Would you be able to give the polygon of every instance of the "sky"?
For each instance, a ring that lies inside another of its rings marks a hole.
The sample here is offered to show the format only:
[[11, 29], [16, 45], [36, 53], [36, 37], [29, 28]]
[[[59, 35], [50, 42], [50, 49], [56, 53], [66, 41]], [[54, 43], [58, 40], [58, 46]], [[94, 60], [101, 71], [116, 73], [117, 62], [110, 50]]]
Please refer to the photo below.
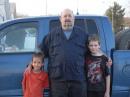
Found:
[[126, 15], [128, 15], [128, 12], [130, 12], [130, 11], [128, 11], [130, 8], [130, 5], [127, 4], [130, 3], [130, 0], [9, 0], [9, 2], [13, 2], [16, 3], [16, 11], [21, 14], [32, 16], [50, 15], [59, 15], [62, 10], [66, 8], [72, 9], [75, 14], [76, 14], [78, 9], [79, 14], [87, 14], [100, 15], [104, 15], [105, 11], [110, 7], [108, 6], [112, 6], [114, 1], [116, 1], [120, 6], [121, 4], [122, 8], [126, 8]]

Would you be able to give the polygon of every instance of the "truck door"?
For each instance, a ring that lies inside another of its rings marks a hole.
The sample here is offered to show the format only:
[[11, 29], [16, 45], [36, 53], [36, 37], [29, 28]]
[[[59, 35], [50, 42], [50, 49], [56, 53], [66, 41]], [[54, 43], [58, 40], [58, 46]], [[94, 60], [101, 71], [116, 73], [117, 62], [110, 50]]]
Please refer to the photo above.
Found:
[[4, 28], [0, 29], [0, 97], [22, 97], [22, 93], [21, 84], [23, 72], [27, 65], [30, 61], [31, 60], [31, 56], [37, 46], [36, 39], [37, 41], [38, 29], [38, 23], [36, 22], [29, 22], [25, 23], [19, 22], [21, 23], [17, 23], [6, 25]]
[[113, 70], [112, 83], [112, 96], [110, 97], [130, 97], [130, 50], [117, 50], [113, 52], [113, 68], [112, 72]]

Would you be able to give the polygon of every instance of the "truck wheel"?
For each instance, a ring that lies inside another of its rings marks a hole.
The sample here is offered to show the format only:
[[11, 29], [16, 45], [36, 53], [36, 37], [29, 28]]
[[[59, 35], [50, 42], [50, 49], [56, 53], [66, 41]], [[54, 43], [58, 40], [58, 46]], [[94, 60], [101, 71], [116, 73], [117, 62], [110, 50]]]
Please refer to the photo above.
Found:
[[128, 30], [124, 30], [122, 31], [117, 33], [116, 38], [116, 48], [120, 50], [130, 50], [130, 29], [126, 29]]

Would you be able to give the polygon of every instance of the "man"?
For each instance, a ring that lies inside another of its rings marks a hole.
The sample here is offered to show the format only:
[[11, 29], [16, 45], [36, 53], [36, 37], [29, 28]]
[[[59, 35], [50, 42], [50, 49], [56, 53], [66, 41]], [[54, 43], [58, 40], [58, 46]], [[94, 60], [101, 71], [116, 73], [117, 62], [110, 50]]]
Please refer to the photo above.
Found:
[[61, 24], [61, 27], [58, 27], [52, 30], [44, 39], [42, 45], [42, 51], [44, 52], [45, 56], [49, 58], [48, 70], [49, 74], [51, 90], [51, 96], [54, 97], [86, 97], [86, 82], [84, 70], [84, 61], [85, 47], [85, 43], [87, 39], [87, 34], [79, 27], [75, 27], [74, 24], [75, 18], [73, 13], [70, 9], [66, 9], [61, 12], [60, 20]]

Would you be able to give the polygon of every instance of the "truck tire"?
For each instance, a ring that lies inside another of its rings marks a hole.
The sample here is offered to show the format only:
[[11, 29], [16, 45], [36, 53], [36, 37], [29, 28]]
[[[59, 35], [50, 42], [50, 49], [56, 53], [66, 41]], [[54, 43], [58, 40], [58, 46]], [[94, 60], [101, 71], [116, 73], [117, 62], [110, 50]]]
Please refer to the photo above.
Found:
[[122, 31], [117, 33], [116, 36], [116, 49], [123, 50], [130, 50], [130, 29], [126, 29], [128, 30], [124, 30]]

